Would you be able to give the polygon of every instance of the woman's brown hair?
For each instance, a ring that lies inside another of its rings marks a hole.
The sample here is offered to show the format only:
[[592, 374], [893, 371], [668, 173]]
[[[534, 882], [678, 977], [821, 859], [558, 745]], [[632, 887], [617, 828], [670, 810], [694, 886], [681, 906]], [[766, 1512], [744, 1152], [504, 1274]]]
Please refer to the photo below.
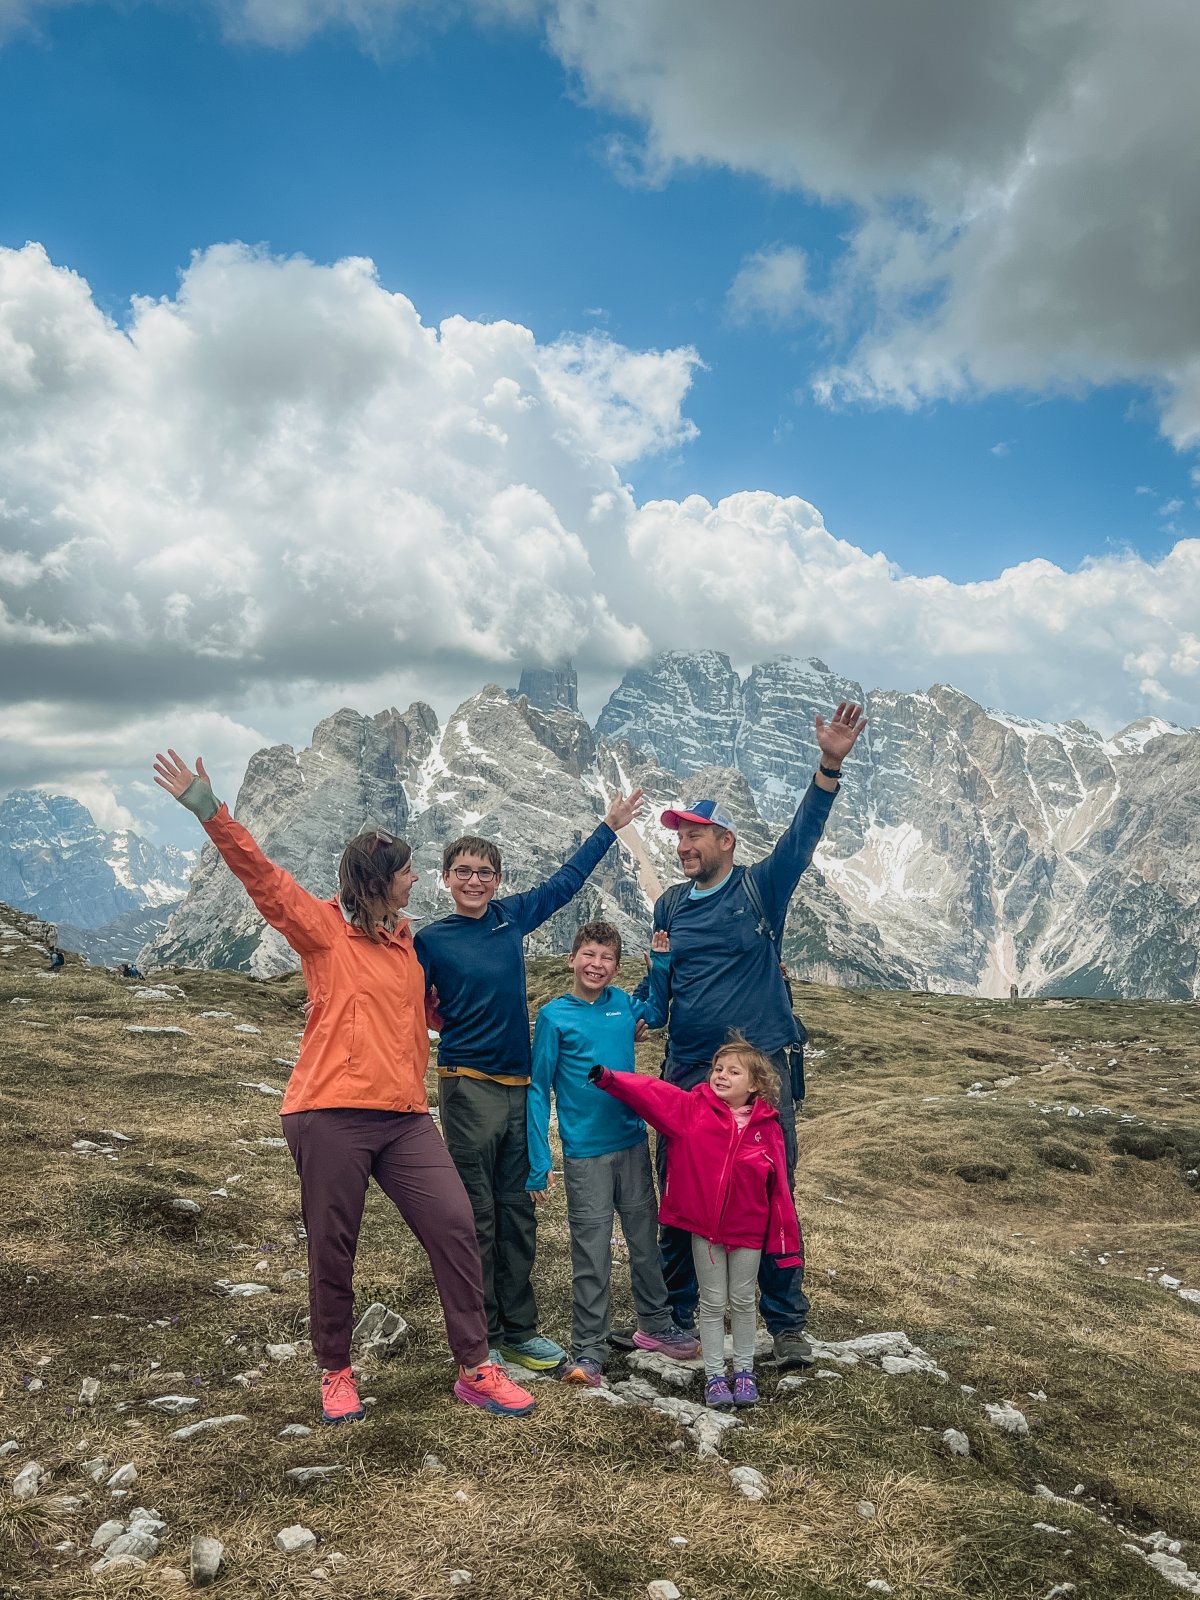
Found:
[[405, 840], [394, 836], [382, 829], [371, 829], [359, 834], [346, 844], [338, 867], [338, 892], [340, 901], [352, 924], [374, 942], [383, 943], [383, 926], [391, 911], [389, 897], [393, 875], [407, 867], [411, 860], [411, 848]]
[[747, 1068], [751, 1091], [772, 1105], [778, 1105], [780, 1094], [779, 1076], [769, 1057], [755, 1048], [740, 1034], [733, 1033], [714, 1055], [709, 1077], [721, 1058], [730, 1055], [734, 1056]]

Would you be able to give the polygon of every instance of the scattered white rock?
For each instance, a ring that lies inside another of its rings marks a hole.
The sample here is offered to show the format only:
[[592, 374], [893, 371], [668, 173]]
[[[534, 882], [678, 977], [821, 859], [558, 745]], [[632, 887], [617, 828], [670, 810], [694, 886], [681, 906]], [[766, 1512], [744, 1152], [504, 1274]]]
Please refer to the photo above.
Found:
[[971, 1453], [969, 1441], [967, 1435], [960, 1430], [948, 1428], [942, 1433], [942, 1438], [949, 1452], [953, 1455], [961, 1457], [969, 1457]]
[[892, 1587], [886, 1580], [878, 1579], [868, 1580], [865, 1586], [868, 1591], [883, 1594], [889, 1594], [893, 1593]]
[[99, 1393], [100, 1385], [98, 1378], [86, 1377], [82, 1380], [79, 1398], [79, 1403], [86, 1406], [94, 1406]]
[[448, 1581], [451, 1590], [460, 1591], [470, 1587], [473, 1581], [473, 1574], [465, 1569], [455, 1569], [448, 1574]]
[[820, 1380], [841, 1380], [843, 1376], [841, 1373], [825, 1369], [818, 1369], [813, 1375], [814, 1378]]
[[113, 1471], [106, 1481], [106, 1486], [110, 1492], [129, 1489], [136, 1480], [138, 1476], [137, 1470], [133, 1463], [128, 1463]]
[[900, 1375], [916, 1372], [927, 1372], [945, 1381], [947, 1374], [922, 1353], [908, 1356], [885, 1355], [880, 1358], [879, 1365], [884, 1372], [890, 1375]]
[[224, 1010], [210, 1010], [200, 1013], [200, 1016], [205, 1019], [231, 1019], [235, 1013]]
[[1073, 1504], [1071, 1500], [1056, 1493], [1043, 1483], [1038, 1482], [1034, 1484], [1033, 1497], [1043, 1500], [1063, 1504]]
[[109, 1557], [130, 1556], [145, 1560], [152, 1558], [159, 1553], [160, 1543], [157, 1537], [138, 1528], [134, 1528], [113, 1540], [106, 1553]]
[[729, 1480], [748, 1500], [761, 1501], [769, 1495], [769, 1486], [762, 1474], [752, 1467], [742, 1466], [731, 1469], [729, 1473]]
[[250, 1034], [257, 1035], [262, 1031], [257, 1027], [247, 1023], [238, 1023], [234, 1025], [234, 1031], [244, 1034]]
[[689, 1542], [687, 1538], [679, 1535], [669, 1537], [668, 1542], [673, 1548], [681, 1550], [687, 1546]]
[[183, 1414], [199, 1405], [199, 1397], [169, 1394], [151, 1399], [147, 1402], [147, 1406], [170, 1415], [178, 1415]]
[[362, 1359], [382, 1359], [397, 1353], [407, 1341], [411, 1330], [401, 1314], [376, 1301], [368, 1307], [355, 1326], [352, 1337], [353, 1346]]
[[131, 1554], [122, 1554], [110, 1557], [106, 1555], [92, 1565], [90, 1569], [93, 1574], [100, 1575], [108, 1572], [122, 1569], [141, 1570], [145, 1568], [147, 1564], [145, 1560]]
[[269, 1285], [259, 1282], [252, 1281], [239, 1283], [233, 1283], [226, 1279], [220, 1279], [215, 1281], [215, 1286], [231, 1297], [239, 1297], [246, 1298], [271, 1292]]
[[241, 1414], [231, 1414], [205, 1419], [173, 1431], [170, 1436], [174, 1440], [185, 1442], [205, 1431], [230, 1425], [248, 1422], [248, 1418]]
[[468, 1505], [470, 1501], [468, 1494], [462, 1489], [456, 1491], [453, 1497], [456, 1503], [462, 1505]]
[[132, 991], [132, 999], [155, 1002], [167, 1002], [176, 1000], [183, 997], [183, 991], [176, 986], [146, 986], [137, 988]]
[[198, 1534], [192, 1541], [190, 1556], [190, 1573], [192, 1585], [197, 1588], [209, 1586], [214, 1582], [219, 1572], [224, 1557], [224, 1546], [218, 1539]]
[[292, 1438], [307, 1437], [312, 1434], [312, 1428], [304, 1424], [293, 1423], [285, 1426], [279, 1433], [278, 1438]]
[[691, 1386], [703, 1372], [703, 1362], [699, 1358], [686, 1361], [681, 1361], [670, 1357], [659, 1351], [648, 1351], [636, 1350], [627, 1355], [627, 1363], [630, 1368], [649, 1376], [656, 1377], [673, 1387], [684, 1388]]
[[348, 1469], [342, 1464], [295, 1467], [287, 1470], [284, 1475], [289, 1481], [299, 1486], [333, 1477]]
[[299, 1353], [298, 1347], [292, 1343], [282, 1343], [280, 1344], [266, 1344], [265, 1349], [266, 1355], [272, 1360], [278, 1363], [282, 1363], [296, 1358]]
[[1031, 1524], [1034, 1530], [1047, 1535], [1067, 1535], [1070, 1530], [1062, 1528], [1043, 1522], [1038, 1521]]
[[104, 1551], [116, 1539], [126, 1531], [126, 1525], [122, 1520], [110, 1519], [101, 1523], [94, 1532], [90, 1544], [91, 1549]]
[[88, 1501], [88, 1496], [62, 1495], [47, 1502], [50, 1510], [56, 1514], [68, 1516], [77, 1514], [86, 1508]]
[[1164, 1272], [1156, 1280], [1159, 1286], [1167, 1290], [1174, 1291], [1178, 1290], [1181, 1286], [1181, 1279]]
[[1171, 1584], [1190, 1593], [1200, 1595], [1200, 1573], [1192, 1571], [1182, 1559], [1162, 1551], [1148, 1553], [1137, 1544], [1127, 1543], [1121, 1547], [1140, 1558], [1157, 1571]]
[[1200, 1305], [1200, 1289], [1190, 1288], [1181, 1288], [1178, 1292], [1178, 1298], [1192, 1304]]
[[1077, 1591], [1076, 1585], [1070, 1581], [1052, 1586], [1042, 1600], [1065, 1600], [1069, 1596], [1075, 1595]]
[[111, 1463], [107, 1458], [97, 1457], [83, 1463], [83, 1469], [96, 1485], [102, 1483], [111, 1469]]
[[187, 1030], [179, 1026], [128, 1025], [126, 1031], [134, 1034], [157, 1035], [178, 1035], [188, 1037], [192, 1036]]
[[173, 1197], [169, 1203], [171, 1209], [184, 1214], [197, 1215], [201, 1214], [201, 1207], [197, 1201], [183, 1197]]
[[998, 1404], [985, 1403], [985, 1410], [992, 1425], [1004, 1431], [1019, 1437], [1028, 1436], [1029, 1426], [1024, 1414], [1006, 1401]]
[[671, 1580], [659, 1579], [649, 1583], [646, 1590], [647, 1600], [681, 1600], [681, 1592]]
[[42, 1480], [45, 1475], [37, 1461], [30, 1461], [24, 1465], [13, 1480], [11, 1493], [14, 1499], [21, 1501], [34, 1498], [37, 1494]]
[[874, 1519], [877, 1514], [876, 1506], [873, 1502], [864, 1499], [857, 1502], [855, 1509], [860, 1518], [867, 1520]]
[[274, 1541], [276, 1548], [286, 1555], [306, 1554], [315, 1550], [317, 1543], [315, 1534], [301, 1525], [297, 1524], [282, 1529], [276, 1536]]
[[420, 1471], [426, 1474], [433, 1475], [442, 1474], [446, 1470], [438, 1457], [432, 1454], [428, 1454], [422, 1458]]
[[4, 1442], [0, 1447], [0, 1459], [17, 1453], [19, 1449], [18, 1441], [10, 1439]]

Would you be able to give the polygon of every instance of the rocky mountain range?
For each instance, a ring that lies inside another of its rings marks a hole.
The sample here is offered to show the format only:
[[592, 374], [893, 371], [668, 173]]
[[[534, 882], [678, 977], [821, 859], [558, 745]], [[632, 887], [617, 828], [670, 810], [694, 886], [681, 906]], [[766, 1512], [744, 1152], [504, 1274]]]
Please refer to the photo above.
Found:
[[[798, 976], [846, 984], [1004, 994], [1016, 982], [1024, 993], [1200, 998], [1200, 733], [1145, 718], [1110, 740], [1079, 723], [1041, 724], [990, 711], [947, 685], [921, 693], [863, 690], [819, 661], [782, 658], [755, 666], [744, 681], [719, 652], [670, 652], [627, 674], [592, 728], [580, 714], [572, 670], [527, 672], [517, 693], [489, 685], [457, 708], [444, 725], [422, 704], [369, 716], [347, 709], [322, 722], [305, 752], [281, 746], [257, 753], [234, 804], [266, 849], [317, 892], [331, 894], [342, 841], [368, 820], [409, 837], [421, 876], [410, 907], [418, 920], [445, 914], [450, 902], [440, 883], [440, 846], [461, 831], [482, 832], [501, 843], [508, 889], [525, 888], [550, 871], [596, 823], [615, 788], [640, 783], [651, 798], [650, 816], [609, 854], [580, 897], [530, 941], [534, 951], [562, 950], [578, 923], [598, 914], [617, 922], [628, 940], [644, 944], [656, 888], [675, 879], [673, 839], [655, 820], [665, 805], [709, 793], [727, 803], [738, 818], [741, 859], [765, 853], [788, 820], [817, 762], [813, 720], [845, 697], [865, 702], [870, 722], [852, 758], [825, 839], [797, 894], [785, 936], [785, 955]], [[265, 976], [295, 964], [291, 953], [260, 922], [240, 889], [206, 846], [187, 898], [144, 952], [145, 961], [237, 966]]]
[[0, 801], [0, 901], [57, 925], [62, 945], [94, 959], [113, 962], [132, 958], [143, 944], [166, 924], [169, 909], [184, 897], [197, 852], [157, 847], [129, 830], [106, 831], [98, 827], [87, 808], [71, 797], [17, 789]]

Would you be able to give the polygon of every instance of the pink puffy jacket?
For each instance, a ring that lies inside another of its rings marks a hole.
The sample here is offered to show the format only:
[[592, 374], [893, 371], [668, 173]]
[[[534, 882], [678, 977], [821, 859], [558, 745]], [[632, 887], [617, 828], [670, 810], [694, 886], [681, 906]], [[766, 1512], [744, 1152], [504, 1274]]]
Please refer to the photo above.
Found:
[[627, 1105], [669, 1139], [667, 1178], [660, 1205], [660, 1222], [694, 1233], [728, 1248], [762, 1249], [786, 1268], [803, 1265], [803, 1246], [794, 1203], [788, 1182], [784, 1141], [776, 1109], [760, 1098], [753, 1100], [751, 1119], [741, 1131], [729, 1107], [704, 1082], [689, 1091], [659, 1079], [600, 1068], [594, 1074], [596, 1085]]

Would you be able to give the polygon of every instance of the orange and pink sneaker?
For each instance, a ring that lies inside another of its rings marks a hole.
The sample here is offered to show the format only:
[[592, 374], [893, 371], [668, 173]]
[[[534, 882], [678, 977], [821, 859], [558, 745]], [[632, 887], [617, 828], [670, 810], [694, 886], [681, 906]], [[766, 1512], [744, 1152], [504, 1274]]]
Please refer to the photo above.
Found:
[[351, 1366], [324, 1372], [322, 1376], [322, 1412], [324, 1423], [336, 1424], [361, 1420], [365, 1414], [365, 1408], [361, 1404]]
[[480, 1366], [475, 1377], [469, 1377], [461, 1366], [454, 1388], [455, 1396], [466, 1403], [497, 1415], [522, 1416], [531, 1412], [535, 1406], [534, 1398], [511, 1380], [502, 1363], [486, 1362]]

